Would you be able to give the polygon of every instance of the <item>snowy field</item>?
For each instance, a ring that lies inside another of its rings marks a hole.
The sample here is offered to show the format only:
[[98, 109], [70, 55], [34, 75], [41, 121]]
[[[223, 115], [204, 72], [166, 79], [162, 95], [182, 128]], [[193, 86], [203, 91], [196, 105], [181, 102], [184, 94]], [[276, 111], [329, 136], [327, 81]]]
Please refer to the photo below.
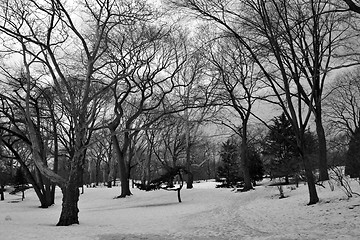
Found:
[[[176, 192], [159, 191], [147, 192], [132, 189], [134, 195], [125, 199], [113, 199], [120, 191], [118, 187], [110, 189], [101, 187], [97, 188], [85, 188], [85, 194], [81, 196], [79, 205], [80, 211], [79, 216], [80, 224], [67, 227], [55, 227], [61, 211], [61, 194], [57, 195], [56, 205], [48, 209], [40, 209], [36, 196], [32, 190], [26, 191], [26, 198], [22, 203], [19, 195], [6, 195], [5, 201], [0, 202], [0, 240], [29, 240], [33, 239], [40, 240], [77, 239], [81, 240], [92, 239], [96, 240], [145, 239], [157, 240], [166, 239], [186, 239], [191, 240], [220, 239], [272, 239], [276, 240], [305, 239], [360, 239], [360, 197], [355, 197], [348, 199], [339, 187], [335, 187], [335, 191], [331, 191], [326, 182], [326, 188], [318, 187], [318, 193], [321, 200], [319, 204], [307, 206], [308, 199], [307, 186], [301, 184], [298, 189], [293, 190], [289, 187], [283, 187], [287, 198], [279, 199], [277, 187], [269, 186], [265, 184], [259, 186], [253, 191], [242, 193], [237, 193], [227, 189], [215, 189], [215, 182], [196, 183], [193, 190], [181, 190], [183, 203], [177, 203]], [[359, 183], [353, 182], [353, 191], [360, 192]]]

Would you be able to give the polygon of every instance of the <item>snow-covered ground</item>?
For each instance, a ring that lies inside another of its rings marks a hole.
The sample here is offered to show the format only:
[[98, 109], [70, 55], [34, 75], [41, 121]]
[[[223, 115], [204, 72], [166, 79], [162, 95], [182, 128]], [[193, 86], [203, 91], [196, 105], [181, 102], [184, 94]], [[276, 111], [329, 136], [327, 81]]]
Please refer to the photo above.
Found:
[[[61, 194], [57, 196], [56, 205], [48, 209], [40, 209], [36, 196], [32, 190], [26, 191], [26, 199], [21, 203], [20, 196], [6, 195], [6, 199], [0, 203], [0, 240], [27, 240], [34, 239], [39, 240], [76, 239], [83, 240], [87, 239], [106, 240], [131, 239], [149, 239], [153, 240], [170, 239], [187, 239], [191, 240], [220, 239], [314, 239], [360, 239], [360, 197], [347, 198], [339, 187], [335, 187], [335, 191], [331, 191], [328, 184], [326, 188], [318, 187], [318, 193], [321, 200], [317, 205], [307, 206], [308, 199], [307, 186], [301, 185], [293, 191], [290, 187], [283, 187], [287, 198], [279, 199], [277, 187], [265, 185], [259, 186], [253, 191], [242, 193], [232, 191], [228, 189], [214, 189], [215, 182], [195, 183], [194, 189], [181, 191], [183, 203], [177, 203], [176, 192], [169, 192], [161, 190], [148, 192], [133, 189], [133, 196], [123, 199], [113, 199], [120, 191], [118, 187], [110, 189], [106, 188], [87, 188], [81, 197], [79, 205], [80, 211], [79, 216], [80, 224], [67, 227], [55, 227], [61, 211]], [[353, 182], [353, 190], [360, 192], [359, 183]]]

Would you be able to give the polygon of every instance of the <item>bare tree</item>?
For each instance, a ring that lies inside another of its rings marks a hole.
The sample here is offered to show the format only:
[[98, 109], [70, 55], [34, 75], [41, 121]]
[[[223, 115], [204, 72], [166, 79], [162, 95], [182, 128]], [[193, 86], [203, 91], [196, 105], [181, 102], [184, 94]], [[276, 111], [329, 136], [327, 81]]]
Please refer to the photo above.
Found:
[[177, 81], [181, 82], [185, 85], [177, 89], [175, 94], [185, 109], [177, 114], [182, 119], [181, 124], [185, 126], [184, 132], [185, 130], [186, 158], [186, 165], [185, 163], [187, 179], [186, 180], [188, 189], [193, 188], [193, 175], [192, 166], [194, 162], [192, 161], [191, 156], [195, 149], [193, 149], [194, 145], [194, 140], [199, 134], [199, 129], [212, 119], [216, 112], [216, 104], [214, 100], [216, 95], [214, 84], [210, 84], [207, 80], [208, 78], [207, 67], [208, 61], [204, 58], [203, 51], [201, 44], [202, 44], [196, 36], [187, 39], [186, 43], [188, 51], [189, 51], [186, 63], [184, 65], [177, 76]]
[[[26, 106], [25, 95], [26, 97], [25, 80], [21, 72], [18, 77], [6, 78], [3, 83], [8, 82], [8, 89], [0, 94], [1, 108], [0, 113], [0, 118], [3, 123], [0, 127], [4, 133], [1, 140], [21, 166], [28, 180], [34, 187], [36, 193], [40, 201], [42, 209], [54, 204], [55, 186], [50, 183], [49, 179], [42, 174], [37, 166], [33, 167], [35, 171], [31, 171], [30, 167], [26, 162], [19, 150], [24, 149], [30, 150], [32, 146], [25, 118], [23, 112]], [[55, 110], [51, 102], [54, 96], [46, 87], [39, 86], [35, 79], [31, 79], [31, 91], [30, 100], [28, 104], [31, 111], [31, 115], [34, 126], [36, 126], [36, 132], [39, 142], [41, 142], [41, 152], [43, 163], [48, 165], [53, 155], [57, 150], [56, 147], [57, 141], [52, 141], [53, 138], [57, 139], [56, 133], [54, 137], [55, 121]], [[57, 172], [57, 160], [55, 157], [52, 164], [54, 172]], [[54, 148], [51, 147], [54, 142]]]
[[[291, 27], [298, 25], [297, 20], [291, 24], [288, 22], [289, 16], [289, 10], [296, 8], [297, 4], [293, 4], [283, 1], [278, 2], [274, 1], [246, 1], [239, 3], [232, 1], [213, 2], [207, 1], [185, 0], [178, 2], [172, 2], [176, 5], [190, 10], [206, 20], [215, 22], [219, 27], [223, 29], [239, 43], [252, 59], [262, 72], [267, 83], [276, 96], [279, 104], [289, 119], [291, 119], [293, 128], [297, 138], [297, 146], [302, 157], [304, 163], [308, 184], [310, 200], [308, 204], [316, 204], [319, 200], [315, 186], [315, 181], [309, 160], [304, 152], [305, 144], [304, 133], [311, 115], [312, 109], [311, 104], [309, 104], [306, 112], [304, 113], [303, 93], [304, 89], [300, 82], [301, 77], [299, 65], [295, 64], [298, 60], [295, 49], [291, 49], [292, 43], [285, 37]], [[310, 102], [313, 103], [314, 97], [312, 97]], [[290, 58], [286, 53], [290, 51]]]
[[224, 36], [212, 41], [205, 52], [209, 53], [208, 59], [212, 65], [209, 70], [214, 74], [214, 78], [219, 79], [216, 83], [219, 104], [223, 106], [224, 117], [220, 118], [221, 124], [226, 126], [240, 136], [241, 140], [240, 149], [241, 169], [243, 173], [244, 181], [245, 185], [243, 191], [247, 191], [252, 189], [249, 167], [248, 146], [248, 127], [254, 104], [265, 92], [261, 83], [261, 76], [253, 61], [239, 43], [235, 39]]
[[[153, 166], [156, 161], [161, 167], [160, 171], [170, 172], [179, 167], [187, 170], [188, 159], [189, 157], [191, 166], [197, 170], [207, 161], [202, 158], [202, 160], [199, 164], [197, 157], [201, 158], [204, 153], [200, 151], [198, 147], [203, 146], [203, 140], [201, 137], [201, 133], [198, 129], [200, 124], [186, 119], [184, 119], [181, 113], [173, 113], [165, 116], [158, 122], [152, 126], [151, 132], [153, 133], [152, 137], [148, 142], [147, 147], [153, 150], [148, 154], [153, 154], [152, 161], [153, 159]], [[169, 179], [168, 184], [172, 188], [174, 179]], [[147, 172], [150, 172], [150, 163], [147, 163]], [[189, 137], [187, 132], [191, 132], [191, 138], [187, 139]], [[188, 152], [188, 145], [191, 149], [190, 155]], [[141, 182], [146, 183], [146, 180]]]
[[[359, 176], [358, 148], [360, 124], [360, 89], [359, 74], [360, 76], [359, 68], [355, 68], [355, 69], [344, 72], [338, 75], [330, 86], [330, 92], [325, 101], [325, 106], [326, 120], [328, 123], [330, 135], [333, 137], [333, 146], [332, 151], [338, 154], [346, 152], [346, 155], [342, 157], [343, 162], [337, 162], [337, 164], [345, 164], [345, 174], [349, 174], [351, 177], [355, 177]], [[332, 169], [335, 173], [334, 168]]]
[[164, 169], [168, 170], [175, 167], [186, 164], [187, 147], [187, 143], [186, 124], [179, 116], [173, 115], [168, 115], [162, 119], [162, 122], [157, 126], [161, 129], [157, 135], [157, 139], [154, 152], [157, 159], [162, 165]]
[[98, 186], [101, 179], [110, 189], [112, 186], [112, 182], [114, 175], [113, 176], [114, 169], [111, 169], [114, 167], [113, 160], [113, 156], [112, 147], [109, 135], [109, 131], [103, 129], [96, 132], [93, 136], [93, 143], [89, 147], [88, 153], [89, 153], [88, 169], [89, 179], [88, 183], [95, 183], [96, 186]]
[[[322, 124], [322, 112], [321, 103], [323, 88], [327, 74], [330, 70], [343, 65], [331, 60], [332, 56], [347, 57], [354, 53], [345, 51], [351, 49], [342, 45], [345, 39], [354, 39], [354, 35], [348, 35], [349, 31], [343, 21], [348, 16], [336, 14], [337, 8], [331, 1], [255, 1], [251, 0], [239, 2], [229, 0], [220, 2], [188, 0], [174, 3], [178, 6], [189, 9], [203, 19], [216, 22], [219, 27], [234, 36], [254, 60], [257, 65], [262, 71], [268, 84], [276, 95], [280, 106], [292, 121], [294, 130], [297, 136], [299, 149], [304, 149], [304, 133], [312, 113], [315, 117], [319, 141], [321, 141], [321, 152], [320, 165], [321, 179], [327, 179], [326, 146]], [[318, 199], [309, 162], [304, 155], [303, 159], [309, 183], [310, 204], [316, 203]]]
[[[164, 113], [164, 100], [177, 88], [183, 85], [174, 81], [174, 77], [181, 67], [186, 59], [185, 51], [185, 47], [181, 39], [181, 34], [176, 36], [177, 32], [170, 28], [163, 26], [158, 27], [141, 21], [137, 24], [118, 29], [119, 33], [118, 37], [113, 39], [105, 60], [112, 63], [105, 77], [111, 79], [114, 83], [112, 88], [114, 105], [112, 118], [109, 122], [108, 127], [110, 131], [115, 153], [118, 159], [121, 184], [121, 191], [120, 198], [125, 197], [131, 194], [129, 187], [128, 171], [126, 167], [126, 159], [129, 157], [128, 152], [131, 140], [140, 130], [148, 127], [154, 122], [158, 120]], [[152, 116], [144, 122], [142, 116], [152, 111]], [[118, 77], [125, 75], [125, 77]]]
[[[111, 86], [111, 81], [99, 88], [93, 86], [98, 83], [96, 76], [104, 68], [104, 63], [99, 60], [107, 48], [107, 40], [116, 25], [131, 24], [135, 19], [144, 15], [145, 5], [138, 1], [115, 1], [109, 0], [93, 1], [89, 0], [84, 2], [72, 5], [59, 0], [41, 1], [30, 0], [30, 1], [1, 1], [0, 33], [2, 33], [3, 51], [11, 55], [21, 54], [26, 80], [26, 107], [23, 111], [29, 131], [30, 140], [32, 144], [33, 159], [36, 165], [43, 174], [61, 187], [63, 195], [63, 200], [61, 216], [57, 225], [64, 226], [79, 223], [78, 216], [79, 183], [82, 177], [85, 155], [90, 133], [89, 131], [96, 109], [95, 101], [104, 90]], [[61, 102], [71, 115], [73, 120], [74, 150], [70, 160], [69, 177], [65, 179], [54, 172], [45, 165], [41, 153], [41, 145], [36, 133], [36, 127], [33, 123], [29, 104], [31, 93], [30, 84], [31, 76], [41, 75], [44, 83], [52, 82], [53, 87]], [[76, 76], [80, 88], [74, 89], [74, 78], [68, 76]]]
[[356, 129], [360, 127], [360, 84], [359, 80], [360, 74], [360, 69], [356, 68], [339, 74], [335, 77], [334, 82], [332, 82], [329, 88], [329, 92], [325, 100], [325, 116], [331, 132], [335, 134], [346, 134], [349, 138], [353, 135]]

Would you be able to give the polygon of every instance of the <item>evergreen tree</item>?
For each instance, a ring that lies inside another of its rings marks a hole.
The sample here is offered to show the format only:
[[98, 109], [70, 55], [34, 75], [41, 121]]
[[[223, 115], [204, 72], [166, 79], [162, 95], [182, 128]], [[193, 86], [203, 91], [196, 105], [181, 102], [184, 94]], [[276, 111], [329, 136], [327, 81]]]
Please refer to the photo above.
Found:
[[345, 172], [346, 175], [350, 175], [350, 177], [355, 178], [360, 177], [360, 147], [359, 149], [360, 143], [360, 128], [357, 128], [354, 133], [350, 140], [349, 145], [349, 147], [346, 155]]
[[220, 154], [221, 166], [218, 167], [217, 172], [218, 178], [225, 178], [226, 180], [226, 187], [236, 186], [237, 182], [242, 181], [243, 179], [241, 175], [240, 161], [240, 157], [238, 147], [239, 149], [238, 145], [233, 139], [229, 139], [224, 143], [222, 145]]
[[281, 177], [285, 177], [287, 184], [288, 182], [288, 177], [298, 172], [300, 167], [299, 158], [299, 154], [296, 146], [296, 136], [292, 128], [292, 124], [286, 117], [284, 113], [279, 116], [273, 119], [274, 124], [271, 127], [266, 140], [264, 148], [265, 149], [264, 154], [270, 156], [270, 161], [268, 164], [268, 169], [272, 178]]
[[[284, 113], [279, 116], [280, 117], [275, 117], [273, 121], [274, 123], [271, 127], [266, 139], [264, 146], [264, 154], [268, 156], [270, 160], [267, 167], [270, 172], [270, 176], [273, 178], [284, 177], [287, 184], [289, 183], [289, 177], [294, 175], [298, 175], [302, 167], [302, 163], [300, 160], [300, 153], [297, 147], [296, 140], [296, 136], [294, 132], [290, 121], [286, 117]], [[318, 146], [318, 142], [314, 134], [310, 130], [306, 130], [304, 135], [306, 140], [306, 143], [304, 148], [305, 154], [307, 154], [310, 159], [317, 159]], [[317, 161], [314, 160], [311, 162], [314, 166]]]
[[[226, 179], [226, 183], [223, 184], [222, 187], [232, 187], [236, 186], [239, 182], [243, 181], [242, 171], [240, 161], [240, 152], [239, 143], [233, 138], [229, 138], [226, 142], [222, 144], [220, 155], [221, 164], [217, 170], [217, 174], [218, 178], [222, 178]], [[251, 181], [255, 185], [256, 181], [259, 181], [263, 179], [264, 171], [263, 163], [259, 154], [253, 146], [248, 146], [248, 156], [250, 176]]]
[[250, 176], [254, 186], [256, 185], [256, 181], [259, 181], [263, 179], [264, 171], [263, 163], [261, 159], [260, 154], [256, 151], [254, 147], [250, 147], [248, 151]]

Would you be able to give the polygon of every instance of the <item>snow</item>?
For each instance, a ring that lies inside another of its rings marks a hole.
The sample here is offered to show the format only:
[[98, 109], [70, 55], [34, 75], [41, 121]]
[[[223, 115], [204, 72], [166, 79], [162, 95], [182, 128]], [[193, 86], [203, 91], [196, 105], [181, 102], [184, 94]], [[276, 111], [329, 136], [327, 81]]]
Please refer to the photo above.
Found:
[[[194, 189], [185, 189], [181, 190], [182, 203], [178, 203], [176, 192], [160, 190], [149, 192], [132, 189], [133, 196], [123, 199], [112, 199], [121, 192], [118, 187], [110, 189], [103, 187], [85, 189], [85, 194], [81, 195], [79, 205], [80, 211], [79, 216], [80, 224], [66, 227], [55, 227], [61, 211], [61, 197], [60, 190], [56, 198], [56, 205], [47, 209], [38, 208], [39, 204], [33, 190], [27, 190], [25, 200], [21, 201], [21, 195], [5, 195], [5, 201], [0, 201], [0, 240], [28, 240], [32, 239], [43, 240], [71, 239], [82, 240], [88, 239], [101, 240], [134, 239], [187, 239], [191, 240], [220, 239], [321, 239], [360, 239], [359, 217], [360, 213], [360, 197], [355, 196], [349, 199], [337, 185], [333, 192], [328, 185], [324, 184], [325, 188], [317, 187], [320, 203], [307, 207], [308, 197], [307, 186], [302, 184], [296, 189], [285, 186], [284, 191], [286, 198], [280, 200], [277, 187], [269, 185], [265, 182], [254, 190], [244, 193], [233, 191], [229, 189], [215, 189], [215, 182], [202, 182], [194, 184]], [[360, 192], [359, 183], [352, 181], [353, 191]]]

